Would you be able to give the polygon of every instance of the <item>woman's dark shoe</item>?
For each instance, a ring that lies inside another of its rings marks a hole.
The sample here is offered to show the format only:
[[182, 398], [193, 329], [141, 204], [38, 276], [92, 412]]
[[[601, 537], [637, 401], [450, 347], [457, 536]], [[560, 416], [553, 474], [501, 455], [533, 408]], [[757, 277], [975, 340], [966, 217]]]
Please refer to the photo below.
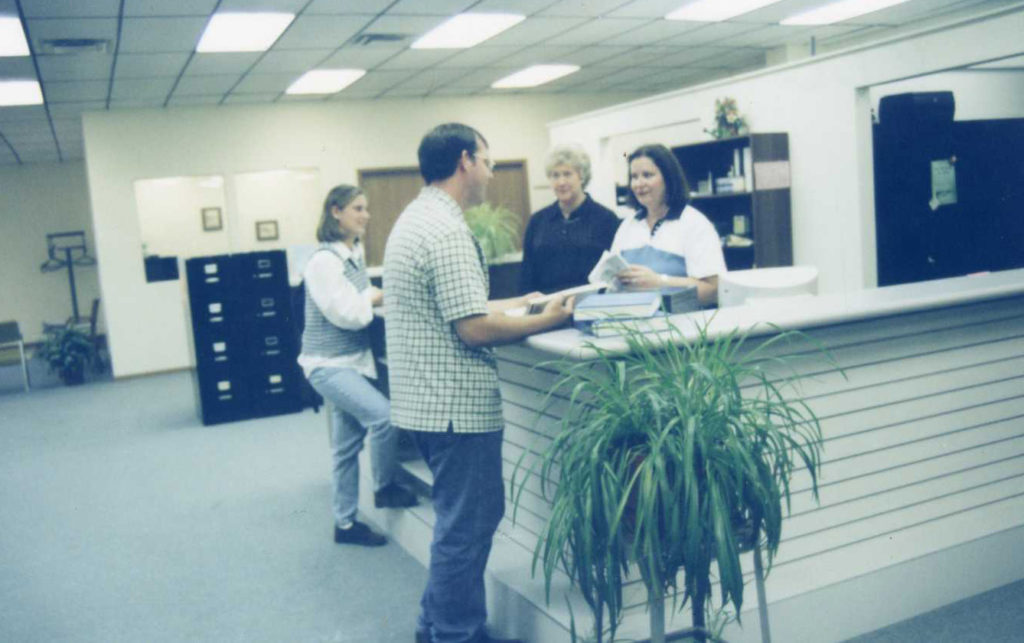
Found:
[[348, 529], [342, 529], [336, 526], [334, 529], [334, 542], [340, 544], [351, 544], [371, 547], [375, 547], [384, 545], [388, 542], [384, 536], [373, 531], [365, 524], [354, 520], [352, 524]]
[[395, 483], [392, 483], [384, 487], [374, 493], [374, 503], [376, 508], [399, 508], [416, 506], [418, 502], [416, 495], [405, 488]]

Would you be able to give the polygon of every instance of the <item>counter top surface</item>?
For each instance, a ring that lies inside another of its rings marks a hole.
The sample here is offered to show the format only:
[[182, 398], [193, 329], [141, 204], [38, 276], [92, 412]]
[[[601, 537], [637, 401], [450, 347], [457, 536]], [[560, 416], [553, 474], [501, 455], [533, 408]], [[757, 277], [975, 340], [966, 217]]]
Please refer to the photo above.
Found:
[[[697, 328], [706, 323], [709, 338], [738, 329], [755, 335], [772, 333], [782, 330], [803, 329], [971, 303], [1024, 294], [1024, 269], [1004, 271], [863, 290], [854, 292], [760, 300], [745, 305], [673, 316], [644, 322], [644, 326], [656, 334], [658, 329], [673, 323], [687, 340], [697, 338]], [[626, 342], [620, 337], [595, 337], [573, 329], [562, 329], [533, 336], [523, 341], [524, 345], [553, 355], [586, 360], [595, 355], [595, 347], [612, 352], [626, 352]]]

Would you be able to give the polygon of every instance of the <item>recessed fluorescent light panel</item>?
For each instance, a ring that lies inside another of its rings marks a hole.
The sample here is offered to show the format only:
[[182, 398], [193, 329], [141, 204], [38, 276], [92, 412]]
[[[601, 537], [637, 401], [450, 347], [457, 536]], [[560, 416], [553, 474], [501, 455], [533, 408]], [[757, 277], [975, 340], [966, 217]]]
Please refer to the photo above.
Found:
[[40, 85], [36, 80], [6, 80], [0, 82], [0, 106], [11, 106], [34, 105], [43, 104], [43, 97]]
[[529, 67], [498, 80], [493, 83], [490, 87], [499, 89], [508, 88], [518, 88], [535, 87], [576, 72], [581, 68], [577, 65], [555, 64], [543, 64]]
[[205, 53], [240, 52], [260, 52], [269, 49], [294, 18], [294, 14], [269, 12], [247, 13], [224, 12], [213, 14], [196, 48], [196, 52]]
[[524, 20], [525, 16], [517, 14], [499, 13], [461, 13], [452, 17], [425, 34], [410, 46], [414, 49], [431, 49], [466, 48], [474, 46], [506, 30]]
[[366, 71], [359, 69], [321, 69], [308, 71], [287, 88], [286, 94], [332, 94], [340, 91], [365, 75]]
[[761, 8], [778, 2], [781, 0], [697, 0], [671, 12], [664, 17], [668, 20], [681, 20], [707, 22], [723, 21]]
[[20, 20], [16, 17], [8, 16], [0, 16], [0, 57], [6, 57], [27, 56], [30, 54], [29, 49]]
[[779, 24], [788, 25], [821, 25], [839, 22], [906, 2], [908, 0], [840, 0], [830, 4], [794, 15], [782, 20]]

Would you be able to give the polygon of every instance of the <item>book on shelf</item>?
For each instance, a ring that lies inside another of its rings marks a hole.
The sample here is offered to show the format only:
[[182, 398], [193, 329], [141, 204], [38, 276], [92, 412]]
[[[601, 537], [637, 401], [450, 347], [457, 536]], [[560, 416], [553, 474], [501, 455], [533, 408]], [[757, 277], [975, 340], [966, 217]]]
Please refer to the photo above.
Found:
[[574, 321], [581, 322], [610, 319], [627, 319], [646, 318], [654, 316], [662, 307], [662, 299], [660, 291], [639, 291], [635, 292], [621, 292], [590, 295], [576, 305], [574, 312]]

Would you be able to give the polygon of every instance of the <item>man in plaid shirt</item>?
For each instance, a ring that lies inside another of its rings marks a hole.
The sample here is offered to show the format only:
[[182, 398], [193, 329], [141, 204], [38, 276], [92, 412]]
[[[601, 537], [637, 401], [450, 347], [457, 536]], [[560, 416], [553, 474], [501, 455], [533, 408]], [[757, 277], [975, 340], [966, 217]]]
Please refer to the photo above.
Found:
[[433, 502], [436, 515], [427, 586], [422, 597], [416, 642], [495, 642], [485, 631], [486, 611], [483, 576], [493, 536], [504, 512], [501, 448], [504, 423], [495, 360], [490, 347], [563, 325], [572, 315], [572, 301], [552, 300], [540, 314], [520, 317], [506, 316], [504, 310], [523, 305], [536, 293], [512, 299], [488, 301], [489, 282], [486, 261], [463, 216], [463, 210], [482, 203], [494, 167], [485, 138], [472, 128], [455, 122], [434, 127], [422, 140], [418, 152], [421, 173], [427, 185], [400, 215], [387, 241], [383, 269], [392, 425], [410, 431], [433, 476]]

